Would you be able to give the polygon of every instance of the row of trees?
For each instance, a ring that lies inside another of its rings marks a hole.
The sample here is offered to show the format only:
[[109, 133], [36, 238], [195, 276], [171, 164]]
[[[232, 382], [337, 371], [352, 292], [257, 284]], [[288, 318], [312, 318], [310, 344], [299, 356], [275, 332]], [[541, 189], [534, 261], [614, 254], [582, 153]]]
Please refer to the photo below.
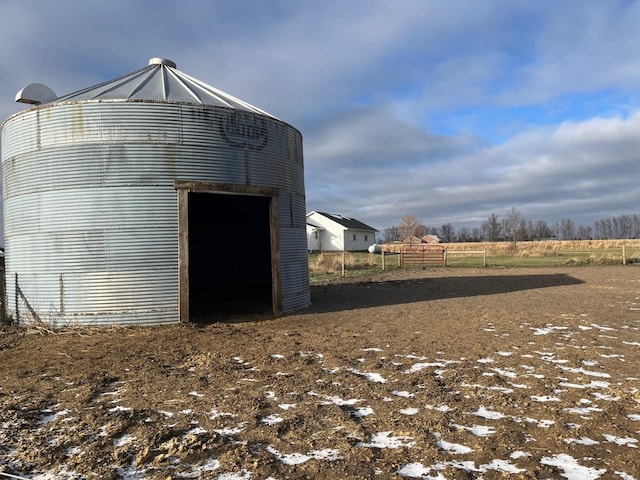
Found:
[[436, 235], [444, 242], [515, 241], [542, 240], [546, 239], [569, 240], [604, 239], [621, 239], [640, 238], [640, 218], [639, 214], [625, 215], [598, 220], [591, 226], [577, 225], [569, 217], [551, 224], [541, 220], [535, 221], [527, 220], [517, 208], [513, 207], [501, 217], [494, 212], [478, 227], [461, 227], [456, 231], [451, 223], [447, 223], [439, 227], [427, 227], [413, 215], [404, 215], [399, 224], [384, 229], [384, 242], [401, 241], [412, 236], [421, 237], [429, 234]]

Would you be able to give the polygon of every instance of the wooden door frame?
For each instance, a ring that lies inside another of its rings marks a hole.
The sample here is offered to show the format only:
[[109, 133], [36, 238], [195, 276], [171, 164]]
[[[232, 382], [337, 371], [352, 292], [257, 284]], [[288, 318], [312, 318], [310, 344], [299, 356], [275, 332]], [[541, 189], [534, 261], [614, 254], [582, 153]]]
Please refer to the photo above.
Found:
[[177, 192], [178, 208], [178, 240], [179, 310], [179, 319], [181, 323], [190, 321], [189, 300], [189, 193], [205, 193], [269, 197], [269, 228], [271, 259], [272, 310], [274, 315], [278, 316], [282, 314], [282, 295], [280, 257], [279, 222], [278, 207], [279, 189], [275, 188], [233, 184], [175, 180], [174, 185]]

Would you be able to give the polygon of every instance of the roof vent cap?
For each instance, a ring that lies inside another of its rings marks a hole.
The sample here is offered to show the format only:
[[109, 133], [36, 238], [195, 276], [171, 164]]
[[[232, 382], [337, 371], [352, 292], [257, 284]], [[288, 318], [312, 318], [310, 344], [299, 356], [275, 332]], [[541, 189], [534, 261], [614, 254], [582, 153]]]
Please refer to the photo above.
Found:
[[53, 90], [49, 87], [43, 84], [37, 83], [32, 83], [23, 88], [16, 94], [15, 99], [16, 102], [37, 105], [50, 102], [56, 99], [57, 97]]
[[165, 65], [169, 67], [176, 68], [176, 63], [168, 59], [166, 59], [158, 57], [155, 57], [150, 59], [148, 65]]

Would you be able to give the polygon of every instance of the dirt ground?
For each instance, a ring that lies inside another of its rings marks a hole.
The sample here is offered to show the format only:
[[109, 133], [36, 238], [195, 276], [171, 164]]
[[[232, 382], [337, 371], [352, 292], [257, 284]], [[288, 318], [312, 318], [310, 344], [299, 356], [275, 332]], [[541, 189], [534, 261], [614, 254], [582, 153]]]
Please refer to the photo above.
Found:
[[640, 479], [640, 266], [630, 265], [543, 269], [437, 269], [396, 271], [369, 278], [312, 286], [312, 308], [277, 319], [237, 318], [215, 323], [133, 328], [80, 329], [60, 331], [4, 329], [0, 335], [0, 472], [23, 478], [153, 478], [287, 479], [424, 478], [565, 478]]

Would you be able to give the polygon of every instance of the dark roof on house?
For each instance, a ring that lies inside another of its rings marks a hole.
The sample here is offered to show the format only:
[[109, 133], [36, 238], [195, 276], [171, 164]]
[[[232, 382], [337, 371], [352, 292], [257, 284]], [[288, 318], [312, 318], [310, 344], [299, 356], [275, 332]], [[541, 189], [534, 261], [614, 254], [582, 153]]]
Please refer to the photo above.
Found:
[[315, 212], [326, 217], [345, 227], [346, 228], [360, 230], [366, 230], [375, 232], [379, 231], [374, 228], [363, 223], [358, 220], [337, 214], [331, 214], [317, 211]]

